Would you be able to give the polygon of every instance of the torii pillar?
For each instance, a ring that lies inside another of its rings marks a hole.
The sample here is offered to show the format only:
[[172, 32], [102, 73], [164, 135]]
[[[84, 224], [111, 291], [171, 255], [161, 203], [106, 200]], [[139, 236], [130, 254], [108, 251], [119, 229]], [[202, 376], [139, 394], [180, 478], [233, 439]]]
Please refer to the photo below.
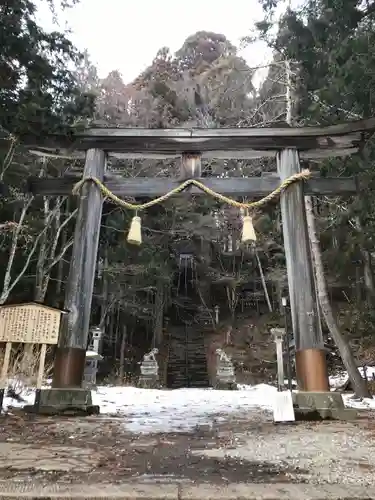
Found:
[[[79, 202], [69, 274], [66, 289], [64, 307], [68, 312], [61, 325], [58, 346], [55, 358], [52, 389], [42, 392], [40, 407], [40, 412], [61, 411], [73, 408], [87, 412], [98, 412], [100, 408], [92, 406], [91, 391], [82, 388], [89, 331], [92, 299], [97, 258], [103, 201], [103, 195], [94, 183], [88, 182], [83, 185], [80, 193]], [[91, 176], [103, 181], [106, 167], [106, 156], [103, 150], [97, 149], [89, 149], [86, 153], [86, 158], [83, 176], [87, 177]]]
[[[283, 192], [280, 200], [288, 280], [293, 331], [295, 340], [297, 381], [300, 391], [293, 394], [293, 399], [296, 419], [307, 419], [328, 418], [351, 419], [356, 417], [356, 412], [345, 408], [341, 394], [330, 392], [325, 351], [323, 338], [319, 315], [308, 232], [304, 199], [304, 187], [302, 183], [295, 183]], [[277, 169], [282, 181], [300, 171], [299, 155], [297, 149], [285, 149], [277, 154]]]
[[[316, 294], [306, 216], [303, 183], [296, 182], [281, 194], [280, 202], [289, 289], [291, 313], [296, 352], [296, 361], [297, 383], [301, 390], [312, 392], [329, 392], [329, 385], [323, 337], [316, 300]], [[278, 172], [282, 181], [301, 171], [300, 166], [298, 151], [294, 149], [284, 149], [277, 155], [277, 164]]]

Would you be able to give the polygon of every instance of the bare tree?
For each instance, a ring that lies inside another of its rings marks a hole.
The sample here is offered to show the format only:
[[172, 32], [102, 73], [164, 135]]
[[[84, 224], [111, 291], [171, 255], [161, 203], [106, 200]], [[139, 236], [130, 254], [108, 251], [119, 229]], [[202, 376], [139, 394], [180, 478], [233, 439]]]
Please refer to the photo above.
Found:
[[28, 210], [33, 200], [33, 197], [29, 197], [24, 200], [23, 207], [17, 224], [15, 224], [12, 235], [12, 239], [9, 254], [7, 265], [5, 272], [2, 291], [0, 295], [0, 304], [4, 304], [8, 298], [12, 288], [11, 286], [12, 274], [12, 270], [20, 236], [22, 231], [24, 228], [24, 221]]
[[[61, 222], [61, 207], [66, 200], [66, 197], [57, 200], [54, 211], [55, 215], [54, 217], [55, 225], [54, 224], [55, 233], [52, 240], [52, 244], [49, 248], [46, 243], [47, 237], [47, 231], [44, 233], [45, 235], [40, 246], [37, 268], [35, 300], [42, 302], [45, 298], [48, 288], [52, 269], [61, 261], [68, 250], [73, 244], [73, 238], [63, 242], [58, 253], [57, 251], [63, 231], [69, 222], [76, 216], [78, 209], [75, 209], [74, 211], [67, 215], [65, 219]], [[48, 212], [45, 216], [45, 226], [47, 223], [49, 228], [53, 228], [52, 221], [48, 220]]]
[[271, 302], [270, 297], [268, 291], [266, 282], [262, 266], [257, 249], [254, 246], [255, 254], [260, 274], [262, 286], [264, 291], [265, 296], [269, 311], [269, 313], [273, 311]]
[[[58, 204], [52, 211], [50, 211], [45, 219], [43, 228], [36, 237], [29, 252], [23, 267], [15, 279], [12, 282], [12, 268], [18, 244], [18, 239], [22, 229], [27, 210], [31, 204], [32, 200], [30, 197], [25, 203], [18, 223], [13, 232], [12, 242], [3, 284], [3, 289], [0, 298], [0, 304], [4, 304], [8, 300], [9, 296], [12, 291], [22, 278], [27, 270], [36, 251], [41, 241], [43, 242], [45, 235], [52, 224], [62, 204]], [[63, 256], [72, 243], [69, 241], [61, 250], [59, 254], [53, 258], [45, 270], [41, 272], [43, 281], [48, 276], [51, 270]], [[41, 292], [38, 296], [42, 297], [42, 293], [44, 290], [44, 296], [49, 282], [44, 281], [44, 283], [41, 288]], [[43, 263], [45, 258], [38, 258], [38, 262]], [[73, 212], [69, 218], [69, 220], [74, 216], [76, 212]], [[55, 236], [55, 241], [59, 236], [61, 231]]]

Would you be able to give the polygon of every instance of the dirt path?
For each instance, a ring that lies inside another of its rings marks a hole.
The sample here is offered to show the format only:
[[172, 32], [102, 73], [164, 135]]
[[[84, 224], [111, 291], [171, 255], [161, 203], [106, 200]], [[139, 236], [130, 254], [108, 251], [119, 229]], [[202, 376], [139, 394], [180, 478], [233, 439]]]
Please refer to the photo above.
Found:
[[58, 418], [26, 417], [21, 414], [0, 417], [0, 480], [65, 484], [74, 482], [112, 484], [138, 479], [147, 482], [163, 481], [204, 482], [220, 485], [239, 482], [288, 484], [303, 483], [342, 483], [368, 485], [375, 485], [375, 421], [373, 415], [368, 414], [354, 423], [335, 422], [311, 424], [301, 423], [290, 426], [274, 426], [268, 413], [255, 410], [249, 414], [222, 422], [221, 417], [213, 427], [205, 426], [197, 427], [193, 433], [178, 433], [137, 435], [124, 431], [124, 418], [93, 417], [87, 418]]

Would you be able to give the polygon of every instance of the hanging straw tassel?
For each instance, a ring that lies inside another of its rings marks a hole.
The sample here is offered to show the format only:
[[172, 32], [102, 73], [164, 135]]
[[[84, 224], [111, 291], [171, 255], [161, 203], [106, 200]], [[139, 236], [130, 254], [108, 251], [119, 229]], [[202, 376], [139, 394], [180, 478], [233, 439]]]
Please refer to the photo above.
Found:
[[141, 218], [138, 216], [134, 216], [132, 219], [129, 231], [127, 238], [127, 242], [131, 244], [137, 245], [141, 245], [142, 241], [141, 226]]
[[256, 241], [256, 235], [253, 224], [251, 215], [246, 214], [243, 218], [242, 239], [242, 243], [248, 243], [252, 241]]

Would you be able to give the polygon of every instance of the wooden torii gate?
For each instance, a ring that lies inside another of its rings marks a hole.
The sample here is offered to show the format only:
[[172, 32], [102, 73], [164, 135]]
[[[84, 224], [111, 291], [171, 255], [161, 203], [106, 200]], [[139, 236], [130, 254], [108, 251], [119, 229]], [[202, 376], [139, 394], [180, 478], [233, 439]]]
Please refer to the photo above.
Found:
[[[118, 197], [157, 197], [174, 188], [185, 178], [201, 178], [200, 161], [208, 158], [223, 159], [250, 159], [262, 157], [276, 158], [278, 175], [250, 178], [203, 178], [198, 180], [215, 191], [228, 196], [253, 198], [265, 196], [279, 186], [280, 182], [301, 170], [300, 160], [314, 161], [325, 158], [350, 155], [356, 152], [375, 130], [375, 119], [321, 128], [314, 127], [292, 128], [181, 129], [93, 128], [69, 137], [51, 136], [43, 138], [24, 137], [23, 142], [30, 150], [40, 155], [86, 158], [83, 177], [94, 177], [100, 180]], [[295, 183], [281, 194], [281, 207], [292, 320], [296, 351], [297, 372], [300, 388], [305, 391], [329, 391], [323, 340], [317, 307], [303, 195], [324, 195], [357, 193], [357, 184], [355, 178], [322, 178], [317, 175], [302, 183]], [[90, 318], [91, 305], [102, 211], [103, 195], [93, 182], [86, 182], [81, 191], [72, 255], [64, 308], [70, 312], [62, 326], [55, 364], [53, 386], [57, 388], [80, 388], [82, 382]], [[140, 178], [122, 179], [106, 173], [106, 157], [111, 156], [133, 159], [153, 159], [182, 158], [180, 179]], [[62, 178], [29, 178], [29, 189], [35, 195], [53, 196], [70, 194], [79, 177], [70, 176]], [[191, 192], [197, 195], [201, 192], [192, 186]]]

